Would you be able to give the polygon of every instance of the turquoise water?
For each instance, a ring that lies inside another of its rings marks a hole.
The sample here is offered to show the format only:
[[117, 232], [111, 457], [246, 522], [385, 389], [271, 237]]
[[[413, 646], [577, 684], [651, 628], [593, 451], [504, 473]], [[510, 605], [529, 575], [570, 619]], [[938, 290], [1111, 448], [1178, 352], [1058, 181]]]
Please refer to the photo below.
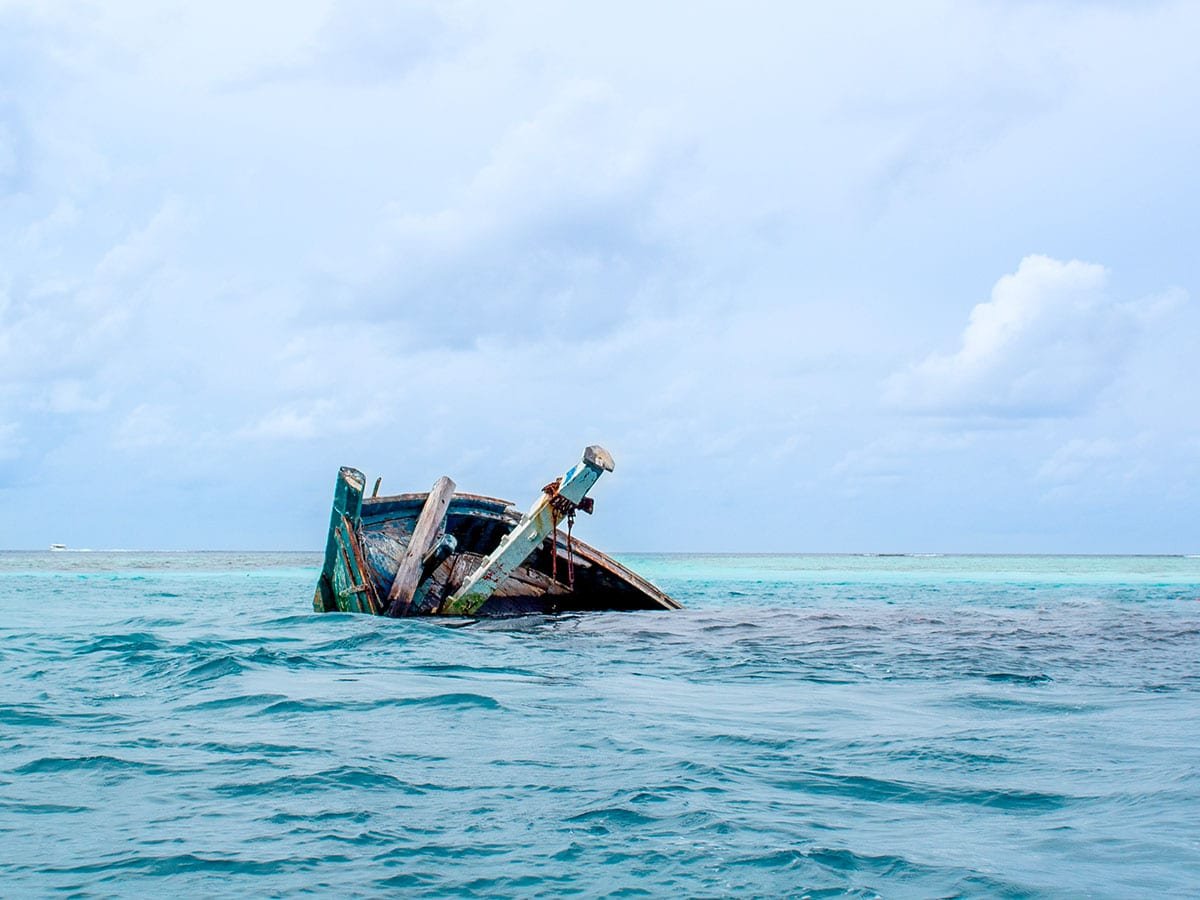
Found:
[[881, 897], [1194, 896], [1200, 872], [1200, 558], [735, 556], [623, 556], [689, 607], [683, 611], [455, 623], [312, 614], [316, 554], [0, 554], [0, 894], [273, 896], [306, 892], [335, 896], [834, 896]]

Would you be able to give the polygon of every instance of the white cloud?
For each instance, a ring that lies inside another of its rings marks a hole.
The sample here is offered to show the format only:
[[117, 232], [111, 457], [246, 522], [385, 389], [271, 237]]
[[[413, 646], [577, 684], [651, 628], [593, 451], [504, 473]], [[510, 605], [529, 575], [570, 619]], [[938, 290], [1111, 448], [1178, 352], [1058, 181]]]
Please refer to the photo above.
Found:
[[10, 127], [7, 123], [0, 121], [0, 185], [15, 177], [18, 170], [18, 154], [15, 138]]
[[940, 414], [1027, 417], [1071, 414], [1084, 410], [1119, 373], [1123, 356], [1138, 336], [1145, 321], [1169, 305], [1158, 299], [1140, 303], [1119, 303], [1108, 292], [1109, 272], [1102, 266], [1073, 260], [1065, 262], [1034, 254], [1023, 259], [1017, 271], [998, 280], [988, 301], [974, 306], [956, 352], [934, 353], [915, 365], [892, 375], [886, 385], [885, 399], [904, 410]]
[[[0, 246], [0, 380], [1, 441], [25, 487], [7, 494], [0, 544], [58, 540], [30, 529], [67, 497], [96, 530], [116, 528], [130, 478], [155, 497], [177, 492], [220, 520], [222, 490], [268, 506], [258, 472], [316, 515], [279, 518], [247, 541], [297, 546], [319, 543], [328, 471], [341, 462], [384, 471], [393, 487], [423, 486], [445, 471], [472, 487], [523, 499], [587, 441], [607, 443], [621, 464], [606, 493], [622, 511], [588, 524], [621, 536], [614, 546], [871, 547], [900, 527], [959, 538], [939, 513], [960, 509], [964, 545], [990, 490], [996, 531], [1018, 524], [1056, 472], [1088, 472], [1069, 442], [1113, 434], [1125, 462], [1149, 451], [1121, 442], [1143, 431], [1174, 451], [1127, 498], [1129, 510], [1146, 509], [1155, 491], [1186, 509], [1163, 479], [1194, 455], [1197, 313], [1122, 301], [1163, 283], [1200, 284], [1188, 217], [1197, 205], [1199, 58], [1189, 47], [1200, 11], [1171, 3], [1133, 7], [910, 4], [862, 16], [837, 6], [695, 7], [461, 4], [399, 7], [382, 2], [93, 4], [81, 10], [0, 3]], [[1031, 258], [998, 286], [955, 344], [966, 285], [987, 285], [1032, 246], [1113, 267]], [[184, 545], [226, 540], [191, 517], [166, 525]], [[769, 486], [770, 503], [747, 502]]]
[[1074, 482], [1086, 479], [1094, 481], [1108, 481], [1115, 478], [1131, 477], [1139, 467], [1139, 455], [1149, 447], [1149, 436], [1142, 435], [1128, 440], [1120, 441], [1108, 437], [1092, 438], [1075, 438], [1060, 446], [1040, 467], [1037, 473], [1039, 479], [1050, 482]]
[[258, 441], [307, 441], [322, 437], [361, 433], [380, 419], [375, 408], [355, 409], [350, 405], [355, 392], [350, 390], [341, 403], [325, 400], [274, 409], [256, 421], [236, 431], [232, 436], [236, 439], [246, 439]]
[[111, 393], [79, 379], [64, 379], [48, 383], [42, 402], [43, 407], [50, 412], [61, 414], [86, 413], [94, 413], [101, 412], [108, 408], [112, 400]]
[[239, 436], [255, 439], [309, 440], [319, 435], [324, 423], [315, 412], [303, 413], [290, 409], [272, 411], [256, 423], [241, 430]]
[[293, 60], [261, 68], [245, 84], [259, 86], [278, 80], [296, 79], [327, 83], [331, 80], [368, 84], [404, 77], [419, 65], [454, 46], [453, 35], [441, 12], [432, 4], [411, 3], [397, 4], [380, 0], [342, 0], [324, 11], [324, 19], [309, 40], [292, 52]]
[[136, 451], [158, 448], [178, 441], [184, 437], [174, 419], [172, 411], [162, 406], [151, 404], [139, 404], [123, 417], [114, 430], [112, 441], [113, 446], [121, 450]]
[[656, 203], [669, 180], [668, 165], [676, 151], [656, 119], [634, 111], [606, 83], [583, 80], [566, 83], [531, 117], [513, 124], [498, 140], [488, 159], [453, 195], [449, 204], [431, 213], [414, 212], [404, 202], [391, 203], [376, 239], [373, 258], [343, 263], [337, 277], [359, 286], [356, 290], [375, 321], [381, 316], [400, 320], [424, 342], [461, 343], [485, 336], [552, 332], [561, 327], [578, 327], [573, 318], [583, 310], [590, 330], [610, 328], [653, 291], [673, 262], [671, 250], [655, 230]]
[[53, 245], [53, 239], [68, 231], [79, 223], [80, 217], [78, 208], [70, 200], [60, 200], [57, 206], [47, 215], [26, 227], [19, 241], [22, 251], [36, 251], [46, 245]]
[[849, 490], [856, 491], [879, 484], [896, 483], [911, 476], [915, 467], [928, 467], [934, 461], [973, 448], [980, 436], [973, 432], [922, 432], [906, 430], [887, 434], [871, 440], [865, 446], [848, 451], [832, 468], [832, 473], [843, 480]]
[[[0, 378], [17, 384], [36, 384], [44, 380], [91, 376], [121, 354], [121, 349], [140, 310], [164, 303], [163, 272], [170, 266], [184, 220], [176, 201], [168, 199], [144, 226], [130, 229], [117, 243], [101, 252], [99, 260], [89, 267], [86, 256], [65, 265], [53, 257], [24, 260], [20, 279], [12, 279], [0, 295]], [[60, 205], [49, 219], [60, 218], [59, 225], [67, 228], [74, 216], [59, 216]]]
[[19, 425], [14, 422], [7, 422], [0, 420], [0, 461], [16, 457], [18, 454], [21, 442]]

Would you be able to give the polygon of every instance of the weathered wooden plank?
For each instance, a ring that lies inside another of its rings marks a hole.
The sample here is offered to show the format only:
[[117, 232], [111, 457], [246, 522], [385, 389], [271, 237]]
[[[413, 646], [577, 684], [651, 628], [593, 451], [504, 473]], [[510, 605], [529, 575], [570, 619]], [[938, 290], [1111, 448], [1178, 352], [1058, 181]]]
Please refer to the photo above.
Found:
[[672, 610], [683, 609], [682, 605], [650, 582], [611, 557], [577, 538], [573, 542], [573, 551], [595, 566], [598, 570], [612, 575], [619, 581], [625, 583], [648, 599], [653, 600], [660, 608]]
[[[557, 518], [552, 506], [552, 497], [544, 492], [520, 522], [466, 581], [443, 605], [443, 613], [450, 615], [473, 615], [500, 586], [514, 569], [523, 564], [533, 551], [539, 548], [545, 538], [555, 530]], [[602, 447], [593, 446], [586, 448], [582, 460], [559, 479], [557, 493], [572, 504], [578, 504], [603, 473], [614, 469], [612, 457]]]
[[323, 565], [313, 606], [318, 611], [348, 611], [344, 593], [349, 583], [353, 584], [353, 576], [349, 573], [339, 534], [343, 521], [347, 520], [356, 525], [360, 518], [365, 477], [357, 470], [343, 466], [338, 472]]
[[[363, 518], [368, 518], [381, 510], [414, 506], [419, 509], [428, 497], [428, 492], [408, 492], [400, 494], [363, 498]], [[456, 491], [452, 502], [455, 508], [481, 508], [502, 511], [513, 506], [512, 502], [504, 499], [483, 495]]]
[[[362, 520], [364, 528], [376, 528], [391, 522], [410, 523], [405, 526], [406, 530], [411, 530], [428, 496], [428, 492], [420, 492], [373, 499], [364, 497], [362, 508]], [[455, 491], [448, 512], [448, 516], [484, 517], [515, 524], [521, 519], [521, 513], [513, 508], [508, 501]]]
[[404, 556], [400, 562], [387, 597], [387, 615], [394, 617], [405, 614], [410, 606], [419, 583], [424, 561], [439, 539], [456, 485], [450, 478], [443, 476], [436, 481], [427, 498], [415, 526]]
[[546, 595], [555, 596], [571, 594], [571, 589], [547, 575], [530, 567], [520, 565], [510, 573], [508, 578], [493, 593], [494, 597], [537, 596]]
[[346, 561], [354, 581], [354, 590], [359, 611], [379, 615], [382, 611], [373, 580], [366, 565], [355, 525], [348, 518], [343, 517], [344, 539], [349, 552], [346, 556]]
[[442, 601], [448, 592], [448, 586], [459, 556], [451, 555], [439, 563], [419, 585], [409, 611], [414, 614], [423, 615], [435, 614], [440, 607]]
[[[549, 575], [527, 566], [522, 565], [513, 569], [505, 580], [495, 589], [492, 596], [498, 598], [525, 597], [536, 597], [545, 595], [560, 596], [569, 594], [570, 590], [567, 586], [551, 579]], [[457, 555], [447, 579], [449, 586], [460, 585], [466, 582], [474, 571], [487, 559], [479, 554], [465, 552]]]

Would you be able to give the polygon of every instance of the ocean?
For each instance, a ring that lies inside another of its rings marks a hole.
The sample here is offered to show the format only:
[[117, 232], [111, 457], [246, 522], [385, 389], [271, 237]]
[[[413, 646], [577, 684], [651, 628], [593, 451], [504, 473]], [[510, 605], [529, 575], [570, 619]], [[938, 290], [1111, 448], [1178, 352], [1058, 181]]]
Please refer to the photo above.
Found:
[[1176, 557], [852, 556], [627, 555], [620, 558], [686, 604], [686, 610], [477, 621], [398, 620], [311, 612], [317, 553], [9, 553], [0, 563], [0, 896], [178, 896], [651, 897], [1195, 897], [1200, 883], [1200, 559]]

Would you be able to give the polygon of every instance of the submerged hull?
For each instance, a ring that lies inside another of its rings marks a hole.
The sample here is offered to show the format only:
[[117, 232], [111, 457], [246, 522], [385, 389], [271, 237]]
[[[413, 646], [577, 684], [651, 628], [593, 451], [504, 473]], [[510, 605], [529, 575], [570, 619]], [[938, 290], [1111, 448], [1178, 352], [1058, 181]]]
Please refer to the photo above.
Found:
[[[463, 614], [452, 599], [526, 519], [508, 501], [461, 492], [448, 497], [430, 551], [422, 542], [418, 562], [411, 559], [410, 543], [425, 541], [420, 521], [431, 497], [426, 492], [363, 499], [364, 478], [357, 470], [344, 468], [339, 473], [325, 561], [314, 600], [315, 610], [398, 615]], [[498, 580], [487, 599], [468, 613], [477, 617], [594, 610], [623, 610], [678, 609], [680, 605], [649, 582], [605, 554], [556, 528], [529, 548], [527, 557]], [[414, 577], [415, 590], [397, 602], [393, 586], [407, 557], [420, 571]]]

